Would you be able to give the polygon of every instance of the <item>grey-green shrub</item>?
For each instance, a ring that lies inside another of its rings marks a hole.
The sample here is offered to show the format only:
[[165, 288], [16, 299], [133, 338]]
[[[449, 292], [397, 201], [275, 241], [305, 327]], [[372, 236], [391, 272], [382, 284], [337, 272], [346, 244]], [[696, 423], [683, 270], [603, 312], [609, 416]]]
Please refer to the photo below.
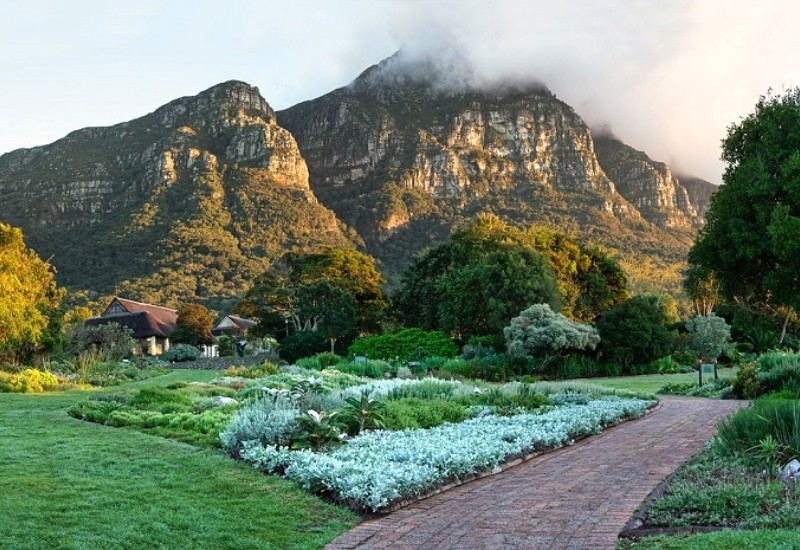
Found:
[[299, 429], [297, 420], [301, 413], [297, 405], [289, 398], [278, 394], [261, 398], [252, 404], [239, 410], [219, 437], [223, 447], [229, 452], [239, 451], [245, 441], [257, 441], [264, 446], [288, 446]]

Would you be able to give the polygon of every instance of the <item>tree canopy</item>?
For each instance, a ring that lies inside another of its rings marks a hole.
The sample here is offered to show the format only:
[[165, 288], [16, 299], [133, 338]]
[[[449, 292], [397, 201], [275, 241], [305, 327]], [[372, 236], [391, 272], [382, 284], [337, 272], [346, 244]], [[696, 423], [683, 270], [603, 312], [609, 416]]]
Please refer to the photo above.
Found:
[[504, 333], [507, 343], [508, 352], [513, 355], [527, 355], [544, 356], [543, 366], [553, 359], [571, 351], [594, 350], [600, 341], [600, 337], [596, 329], [589, 325], [574, 322], [563, 315], [552, 311], [547, 304], [536, 304], [526, 309], [510, 320], [510, 324], [504, 328]]
[[[288, 253], [270, 267], [254, 284], [237, 307], [237, 312], [260, 319], [259, 332], [279, 334], [284, 330], [284, 323], [288, 321], [295, 331], [315, 331], [319, 328], [325, 330], [328, 338], [335, 337], [327, 332], [329, 327], [339, 338], [342, 325], [340, 311], [346, 311], [350, 319], [350, 326], [353, 331], [366, 334], [380, 331], [383, 313], [388, 306], [388, 299], [382, 287], [385, 282], [377, 269], [373, 258], [357, 251], [326, 248], [320, 251], [308, 253]], [[328, 324], [318, 322], [326, 315]], [[328, 309], [325, 315], [321, 310], [322, 306]], [[335, 324], [338, 328], [331, 328]]]
[[612, 308], [602, 315], [596, 324], [602, 339], [602, 347], [606, 359], [617, 362], [623, 366], [642, 365], [667, 355], [671, 352], [675, 342], [675, 333], [670, 328], [670, 324], [674, 321], [664, 300], [657, 296], [643, 296], [634, 297]]
[[705, 225], [689, 255], [690, 264], [711, 274], [718, 281], [720, 294], [730, 300], [790, 307], [796, 310], [800, 304], [800, 180], [800, 89], [793, 89], [782, 95], [768, 95], [760, 98], [753, 112], [737, 124], [730, 126], [722, 145], [722, 158], [727, 164], [723, 177], [724, 183], [712, 197]]
[[177, 343], [184, 343], [194, 346], [198, 346], [211, 343], [212, 339], [211, 331], [213, 322], [213, 315], [204, 305], [188, 303], [183, 305], [178, 309], [177, 326], [172, 335], [172, 339]]
[[63, 294], [56, 286], [53, 269], [48, 263], [40, 259], [37, 254], [25, 246], [21, 230], [0, 222], [0, 360], [15, 360], [37, 348], [47, 336], [48, 328], [55, 318], [53, 312], [57, 309]]
[[495, 216], [481, 214], [475, 222], [455, 231], [448, 240], [416, 257], [403, 276], [401, 289], [396, 296], [395, 311], [400, 320], [407, 325], [430, 330], [440, 330], [454, 334], [463, 340], [475, 335], [501, 334], [509, 319], [518, 313], [521, 304], [547, 303], [556, 310], [578, 319], [590, 320], [627, 296], [625, 276], [618, 264], [602, 251], [582, 245], [567, 236], [545, 227], [532, 227], [525, 231], [508, 226]]

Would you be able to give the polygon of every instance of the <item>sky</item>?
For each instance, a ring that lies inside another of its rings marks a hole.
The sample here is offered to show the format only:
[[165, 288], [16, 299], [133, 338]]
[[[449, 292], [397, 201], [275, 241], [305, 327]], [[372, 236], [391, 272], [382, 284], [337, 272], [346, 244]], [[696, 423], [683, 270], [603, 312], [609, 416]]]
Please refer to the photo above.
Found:
[[175, 98], [194, 94], [224, 80], [237, 79], [256, 85], [273, 108], [282, 109], [345, 85], [366, 68], [400, 49], [413, 55], [435, 55], [455, 49], [473, 66], [476, 77], [487, 82], [512, 79], [539, 80], [570, 105], [593, 127], [608, 127], [624, 141], [679, 170], [719, 183], [721, 179], [720, 143], [728, 126], [750, 113], [760, 95], [800, 85], [800, 34], [794, 29], [800, 17], [800, 2], [789, 0], [569, 0], [458, 0], [182, 1], [0, 0], [3, 16], [0, 20], [0, 152], [49, 143], [80, 127], [110, 125], [140, 116]]

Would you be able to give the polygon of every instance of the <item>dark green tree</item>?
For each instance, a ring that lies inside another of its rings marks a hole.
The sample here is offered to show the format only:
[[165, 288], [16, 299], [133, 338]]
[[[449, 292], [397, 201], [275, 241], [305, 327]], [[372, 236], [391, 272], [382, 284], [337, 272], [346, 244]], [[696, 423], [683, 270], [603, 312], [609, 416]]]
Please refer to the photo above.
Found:
[[777, 309], [782, 306], [797, 310], [800, 306], [800, 185], [800, 89], [793, 89], [782, 95], [769, 94], [760, 98], [754, 111], [737, 124], [730, 126], [722, 145], [722, 158], [727, 164], [723, 177], [723, 185], [712, 197], [705, 225], [689, 254], [689, 261], [692, 266], [712, 274], [719, 283], [719, 291], [725, 299], [752, 304], [767, 304]]
[[626, 367], [646, 364], [671, 353], [675, 344], [676, 333], [670, 329], [672, 321], [664, 301], [656, 296], [636, 296], [610, 309], [601, 316], [596, 325], [600, 334], [602, 351], [605, 359], [616, 362]]
[[538, 303], [547, 303], [575, 319], [594, 320], [599, 314], [627, 297], [626, 278], [618, 263], [601, 250], [580, 244], [566, 235], [545, 227], [533, 227], [523, 231], [509, 226], [494, 216], [481, 214], [475, 222], [456, 231], [444, 243], [417, 256], [403, 275], [401, 289], [395, 298], [395, 314], [404, 324], [431, 330], [444, 330], [465, 339], [472, 335], [494, 334], [502, 338], [502, 329], [522, 306]]
[[312, 331], [319, 332], [330, 344], [330, 353], [335, 353], [334, 347], [337, 340], [351, 334], [356, 324], [356, 300], [351, 292], [340, 287], [334, 286], [323, 279], [315, 283], [307, 285], [301, 285], [297, 288], [295, 298], [295, 306], [291, 314], [293, 323], [303, 331]]
[[382, 287], [385, 282], [377, 269], [373, 258], [357, 251], [327, 248], [317, 252], [307, 253], [289, 253], [273, 264], [268, 271], [258, 278], [237, 307], [237, 313], [260, 319], [258, 332], [265, 334], [282, 334], [286, 320], [292, 323], [295, 331], [304, 330], [294, 317], [297, 304], [297, 293], [300, 286], [316, 284], [321, 281], [350, 293], [355, 300], [354, 331], [366, 334], [380, 331], [383, 314], [388, 306], [388, 299]]
[[0, 362], [24, 359], [27, 355], [60, 336], [60, 323], [62, 316], [58, 307], [64, 292], [57, 288], [52, 267], [38, 257], [36, 253], [25, 246], [21, 230], [0, 222]]
[[188, 303], [181, 306], [178, 311], [177, 326], [171, 337], [175, 343], [184, 343], [194, 346], [198, 346], [210, 344], [212, 340], [211, 330], [213, 322], [213, 315], [204, 305]]

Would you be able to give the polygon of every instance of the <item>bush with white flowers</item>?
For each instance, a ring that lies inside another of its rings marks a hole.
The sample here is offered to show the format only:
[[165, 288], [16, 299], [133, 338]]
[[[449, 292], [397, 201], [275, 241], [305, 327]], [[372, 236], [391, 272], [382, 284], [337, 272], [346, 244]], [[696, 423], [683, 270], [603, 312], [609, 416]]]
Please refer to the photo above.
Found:
[[477, 417], [458, 424], [445, 424], [434, 428], [397, 431], [367, 431], [336, 450], [328, 452], [296, 451], [264, 444], [263, 439], [243, 442], [242, 458], [265, 472], [282, 471], [285, 476], [295, 480], [307, 490], [329, 494], [357, 509], [376, 511], [400, 500], [417, 497], [444, 483], [493, 468], [514, 457], [545, 448], [552, 448], [572, 443], [575, 437], [600, 432], [604, 426], [624, 418], [642, 416], [650, 402], [638, 399], [608, 397], [580, 405], [561, 407], [543, 414], [523, 414], [506, 417], [491, 415]]

